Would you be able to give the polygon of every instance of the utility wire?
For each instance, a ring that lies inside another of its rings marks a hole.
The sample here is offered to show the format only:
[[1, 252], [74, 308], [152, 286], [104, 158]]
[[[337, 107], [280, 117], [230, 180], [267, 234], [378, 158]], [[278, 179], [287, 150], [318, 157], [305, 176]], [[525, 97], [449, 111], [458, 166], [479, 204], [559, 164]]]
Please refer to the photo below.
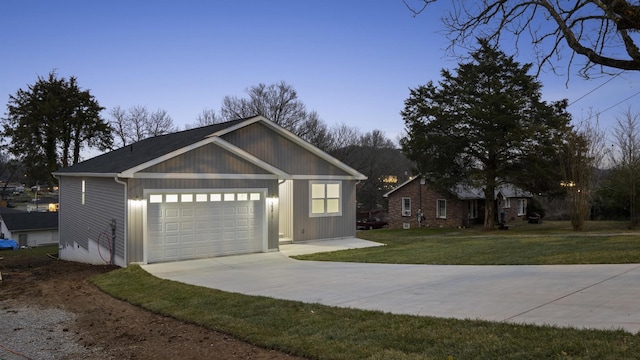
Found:
[[568, 106], [570, 106], [574, 104], [584, 98], [597, 90], [611, 81], [623, 73], [623, 71], [620, 72], [611, 77], [606, 81], [600, 85], [588, 92], [577, 99], [571, 102]]
[[609, 107], [604, 110], [599, 112], [598, 115], [611, 109], [614, 107], [615, 107], [640, 94], [640, 91], [639, 91], [634, 94], [615, 104]]

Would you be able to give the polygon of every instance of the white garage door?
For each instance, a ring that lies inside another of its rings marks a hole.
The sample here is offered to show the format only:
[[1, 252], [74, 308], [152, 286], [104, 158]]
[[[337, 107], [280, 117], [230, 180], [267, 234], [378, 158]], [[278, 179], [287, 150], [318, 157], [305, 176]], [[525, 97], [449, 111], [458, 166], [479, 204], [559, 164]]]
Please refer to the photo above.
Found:
[[165, 193], [149, 194], [147, 209], [147, 259], [149, 263], [257, 252], [263, 251], [263, 240], [266, 235], [266, 225], [264, 217], [265, 201], [263, 193], [252, 191], [228, 191], [224, 192], [190, 193]]

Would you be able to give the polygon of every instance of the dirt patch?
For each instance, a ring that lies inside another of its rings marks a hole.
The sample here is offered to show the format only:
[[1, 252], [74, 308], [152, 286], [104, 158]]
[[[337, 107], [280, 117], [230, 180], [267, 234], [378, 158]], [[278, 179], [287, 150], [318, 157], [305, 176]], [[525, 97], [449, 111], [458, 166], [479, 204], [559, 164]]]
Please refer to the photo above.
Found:
[[[15, 259], [5, 256], [0, 262], [0, 270], [3, 279], [0, 285], [0, 300], [3, 304], [0, 314], [12, 312], [11, 306], [26, 306], [44, 309], [60, 309], [75, 315], [62, 328], [71, 333], [78, 344], [87, 351], [80, 354], [64, 355], [68, 359], [82, 358], [87, 359], [201, 359], [205, 358], [228, 359], [293, 359], [297, 358], [279, 352], [250, 345], [213, 330], [153, 313], [116, 299], [102, 292], [88, 281], [90, 277], [115, 269], [108, 266], [96, 266], [57, 260], [47, 257], [36, 261]], [[0, 358], [30, 358], [27, 350], [9, 348], [0, 335]]]

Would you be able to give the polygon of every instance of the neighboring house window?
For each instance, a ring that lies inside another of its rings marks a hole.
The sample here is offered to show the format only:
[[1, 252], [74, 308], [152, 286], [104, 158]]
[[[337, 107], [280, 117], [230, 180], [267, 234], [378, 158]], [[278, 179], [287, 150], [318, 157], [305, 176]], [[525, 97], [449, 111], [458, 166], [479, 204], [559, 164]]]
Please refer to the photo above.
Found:
[[407, 197], [403, 197], [402, 200], [402, 216], [404, 217], [411, 216], [411, 199]]
[[341, 182], [310, 182], [310, 217], [331, 216], [339, 216], [342, 214], [341, 209]]
[[81, 204], [84, 205], [85, 203], [85, 194], [86, 184], [85, 180], [82, 180], [81, 185]]
[[446, 219], [446, 200], [442, 199], [438, 199], [437, 202], [437, 207], [436, 212], [437, 210], [436, 217], [439, 218]]
[[527, 202], [527, 200], [525, 199], [518, 199], [518, 216], [521, 216], [526, 214]]
[[476, 219], [478, 216], [478, 205], [477, 200], [470, 200], [469, 203], [469, 219]]
[[510, 198], [504, 198], [504, 206], [502, 207], [506, 208], [510, 208]]

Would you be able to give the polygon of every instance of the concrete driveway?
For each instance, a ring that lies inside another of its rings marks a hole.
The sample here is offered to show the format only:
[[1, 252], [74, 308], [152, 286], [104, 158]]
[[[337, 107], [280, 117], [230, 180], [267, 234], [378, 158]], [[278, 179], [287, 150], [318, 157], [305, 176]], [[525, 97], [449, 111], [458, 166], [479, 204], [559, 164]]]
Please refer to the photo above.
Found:
[[640, 264], [610, 265], [499, 266], [458, 266], [375, 264], [299, 261], [287, 257], [293, 255], [358, 247], [375, 246], [380, 244], [354, 238], [337, 241], [313, 242], [281, 246], [281, 252], [255, 254], [146, 265], [141, 266], [156, 277], [232, 292], [343, 307], [382, 311], [390, 313], [465, 319], [478, 319], [507, 322], [603, 329], [623, 329], [632, 333], [640, 333]]

